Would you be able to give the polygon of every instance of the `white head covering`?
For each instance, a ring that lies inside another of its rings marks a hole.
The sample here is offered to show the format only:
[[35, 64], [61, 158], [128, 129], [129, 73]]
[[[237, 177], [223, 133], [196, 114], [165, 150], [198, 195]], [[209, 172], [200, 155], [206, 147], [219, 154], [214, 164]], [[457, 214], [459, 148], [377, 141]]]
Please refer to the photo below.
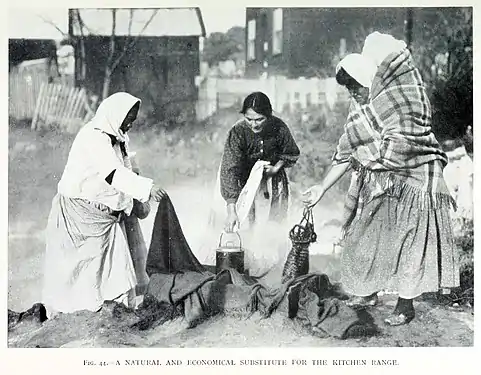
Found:
[[392, 53], [396, 52], [400, 52], [407, 47], [406, 43], [404, 41], [396, 39], [392, 36], [388, 34], [383, 34], [376, 31], [367, 36], [363, 46], [362, 55], [372, 60], [376, 64], [377, 68], [387, 56]]
[[339, 71], [342, 68], [353, 78], [360, 84], [364, 87], [370, 88], [377, 69], [376, 65], [369, 59], [362, 55], [357, 53], [353, 53], [346, 56], [340, 61], [336, 67], [336, 76]]
[[120, 128], [124, 120], [128, 113], [137, 102], [142, 102], [139, 98], [125, 92], [117, 92], [102, 101], [97, 110], [95, 115], [87, 126], [91, 126], [115, 137], [120, 141], [124, 142], [128, 139], [127, 135], [120, 131]]

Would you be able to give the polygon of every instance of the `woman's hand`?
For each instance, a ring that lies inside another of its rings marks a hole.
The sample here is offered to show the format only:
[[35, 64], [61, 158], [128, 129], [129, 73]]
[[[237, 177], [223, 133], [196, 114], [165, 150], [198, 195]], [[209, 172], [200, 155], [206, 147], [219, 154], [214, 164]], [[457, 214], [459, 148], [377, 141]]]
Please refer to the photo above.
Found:
[[237, 228], [239, 224], [239, 220], [237, 215], [235, 212], [233, 213], [228, 214], [225, 225], [225, 231], [228, 233], [232, 233], [236, 227], [237, 225]]
[[264, 172], [267, 177], [271, 177], [277, 174], [281, 169], [284, 166], [285, 162], [284, 160], [279, 160], [274, 166], [270, 165], [268, 165], [264, 166]]
[[163, 189], [158, 186], [154, 185], [151, 190], [150, 195], [150, 199], [155, 200], [153, 201], [159, 202], [164, 198], [165, 198], [167, 194], [166, 193]]
[[265, 166], [264, 167], [264, 172], [267, 177], [271, 177], [275, 175], [279, 172], [279, 168], [277, 166], [267, 165]]
[[325, 193], [325, 188], [321, 185], [314, 185], [302, 193], [303, 197], [302, 199], [305, 206], [309, 208], [311, 208], [315, 206], [321, 199]]
[[228, 214], [225, 223], [225, 228], [224, 228], [227, 233], [232, 233], [236, 227], [237, 226], [238, 227], [240, 223], [239, 222], [238, 216], [235, 209], [235, 204], [229, 204], [227, 207]]
[[328, 190], [350, 169], [350, 162], [344, 162], [346, 163], [333, 164], [323, 180], [322, 184], [315, 185], [310, 188], [303, 193], [303, 201], [305, 205], [309, 208], [314, 207], [320, 200], [326, 192]]

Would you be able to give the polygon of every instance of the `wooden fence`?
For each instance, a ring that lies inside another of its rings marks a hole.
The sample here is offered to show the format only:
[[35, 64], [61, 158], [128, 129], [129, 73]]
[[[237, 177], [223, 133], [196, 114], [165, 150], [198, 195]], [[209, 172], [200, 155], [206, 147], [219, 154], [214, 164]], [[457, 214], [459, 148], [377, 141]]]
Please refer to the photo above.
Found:
[[48, 59], [37, 59], [23, 62], [16, 66], [11, 68], [9, 75], [9, 116], [17, 120], [33, 119], [37, 100], [42, 84], [49, 82], [50, 70], [50, 65]]
[[296, 108], [305, 109], [309, 107], [326, 106], [331, 109], [339, 101], [349, 100], [347, 91], [337, 84], [335, 78], [320, 79], [316, 78], [306, 79], [288, 79], [284, 77], [271, 77], [267, 79], [221, 79], [209, 77], [199, 82], [199, 93], [196, 108], [197, 120], [204, 120], [220, 109], [235, 106], [239, 107], [245, 97], [250, 93], [256, 91], [261, 91], [268, 95], [276, 112], [290, 111]]
[[92, 103], [84, 88], [75, 87], [62, 84], [48, 84], [44, 83], [41, 86], [36, 105], [31, 127], [35, 130], [42, 127], [55, 126], [59, 127], [62, 131], [75, 133], [86, 122], [94, 115], [92, 108], [96, 104], [97, 98], [94, 97]]

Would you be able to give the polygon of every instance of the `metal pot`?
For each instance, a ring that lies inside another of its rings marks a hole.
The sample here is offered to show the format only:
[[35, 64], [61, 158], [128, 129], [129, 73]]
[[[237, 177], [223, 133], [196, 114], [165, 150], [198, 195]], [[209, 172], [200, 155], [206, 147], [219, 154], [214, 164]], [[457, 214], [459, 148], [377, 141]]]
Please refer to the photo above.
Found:
[[216, 273], [218, 273], [222, 270], [227, 269], [234, 269], [240, 273], [244, 273], [244, 250], [242, 247], [241, 237], [238, 233], [234, 233], [238, 236], [238, 245], [236, 246], [234, 241], [228, 241], [223, 244], [222, 241], [223, 235], [226, 233], [222, 233], [219, 240], [219, 246], [216, 250]]

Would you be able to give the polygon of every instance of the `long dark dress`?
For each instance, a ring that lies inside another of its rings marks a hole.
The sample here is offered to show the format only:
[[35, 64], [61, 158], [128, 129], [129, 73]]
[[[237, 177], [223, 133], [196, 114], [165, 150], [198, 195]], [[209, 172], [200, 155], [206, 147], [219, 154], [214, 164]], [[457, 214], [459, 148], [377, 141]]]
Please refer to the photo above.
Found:
[[[260, 133], [254, 133], [245, 119], [240, 120], [230, 129], [225, 144], [220, 173], [220, 181], [221, 195], [227, 203], [235, 203], [247, 181], [252, 168], [257, 161], [262, 160], [267, 161], [274, 165], [280, 160], [284, 160], [284, 167], [271, 179], [273, 187], [270, 220], [282, 220], [286, 215], [289, 190], [287, 174], [284, 169], [290, 167], [296, 163], [301, 153], [287, 125], [279, 118], [272, 116], [266, 120], [267, 122]], [[253, 211], [250, 216], [251, 222], [255, 219]]]

